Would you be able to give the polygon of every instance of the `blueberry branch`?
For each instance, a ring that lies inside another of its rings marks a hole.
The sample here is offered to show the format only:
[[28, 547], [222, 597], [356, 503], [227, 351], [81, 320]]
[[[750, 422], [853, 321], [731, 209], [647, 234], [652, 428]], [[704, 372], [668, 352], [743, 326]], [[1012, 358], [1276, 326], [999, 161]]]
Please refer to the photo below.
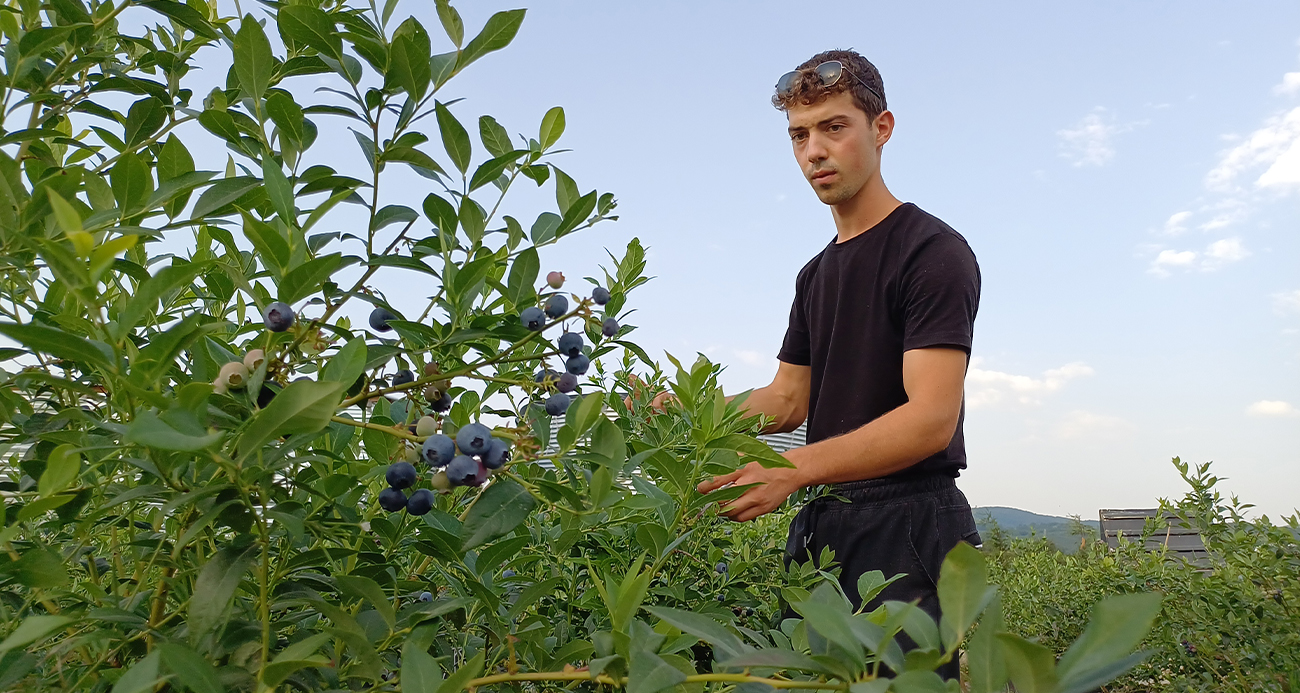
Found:
[[[593, 675], [588, 671], [557, 671], [553, 672], [536, 672], [496, 674], [472, 679], [465, 684], [464, 689], [471, 690], [481, 686], [517, 681], [593, 681], [603, 685], [625, 686], [629, 680], [625, 677], [616, 678], [603, 674]], [[830, 682], [795, 680], [768, 678], [744, 674], [727, 674], [712, 673], [690, 675], [686, 676], [683, 684], [716, 682], [723, 683], [754, 683], [763, 684], [779, 689], [797, 689], [848, 690], [851, 682]]]

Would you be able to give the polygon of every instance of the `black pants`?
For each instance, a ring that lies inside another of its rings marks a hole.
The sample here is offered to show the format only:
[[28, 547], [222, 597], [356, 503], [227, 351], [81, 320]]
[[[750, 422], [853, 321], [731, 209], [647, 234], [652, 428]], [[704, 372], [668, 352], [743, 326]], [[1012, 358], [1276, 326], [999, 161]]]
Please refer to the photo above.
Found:
[[[937, 588], [940, 567], [947, 553], [962, 540], [977, 546], [982, 544], [969, 503], [950, 476], [875, 479], [832, 486], [833, 495], [820, 497], [804, 506], [791, 523], [785, 558], [786, 564], [816, 560], [824, 547], [830, 547], [840, 568], [839, 583], [857, 608], [861, 606], [857, 591], [857, 578], [870, 570], [881, 570], [886, 578], [902, 573], [907, 576], [890, 585], [867, 606], [870, 611], [886, 600], [915, 602], [937, 622], [940, 615]], [[958, 679], [960, 667], [957, 657], [937, 671], [944, 679]], [[898, 637], [905, 650], [912, 644], [905, 634]]]

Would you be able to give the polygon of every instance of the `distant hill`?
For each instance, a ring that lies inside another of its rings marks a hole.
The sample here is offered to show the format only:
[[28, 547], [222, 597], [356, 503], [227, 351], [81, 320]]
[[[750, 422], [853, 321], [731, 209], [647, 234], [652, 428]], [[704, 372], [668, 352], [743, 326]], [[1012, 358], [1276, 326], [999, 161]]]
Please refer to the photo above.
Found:
[[[982, 534], [987, 534], [994, 523], [1012, 537], [1044, 536], [1053, 542], [1063, 553], [1074, 553], [1079, 547], [1080, 537], [1072, 532], [1073, 522], [1071, 518], [1039, 514], [1015, 508], [998, 506], [974, 507], [974, 513], [978, 528]], [[1080, 520], [1084, 526], [1090, 528], [1094, 537], [1099, 530], [1099, 521], [1095, 519]]]

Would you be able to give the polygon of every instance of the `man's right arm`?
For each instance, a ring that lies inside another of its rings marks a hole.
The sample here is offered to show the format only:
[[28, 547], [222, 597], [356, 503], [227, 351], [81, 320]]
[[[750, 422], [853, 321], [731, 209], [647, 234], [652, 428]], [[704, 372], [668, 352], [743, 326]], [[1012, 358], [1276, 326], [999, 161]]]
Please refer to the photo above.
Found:
[[[808, 413], [811, 377], [811, 367], [779, 361], [778, 370], [771, 384], [751, 391], [741, 406], [750, 415], [762, 414], [772, 420], [764, 429], [764, 433], [780, 433], [793, 431], [805, 421]], [[729, 402], [737, 396], [727, 397]]]

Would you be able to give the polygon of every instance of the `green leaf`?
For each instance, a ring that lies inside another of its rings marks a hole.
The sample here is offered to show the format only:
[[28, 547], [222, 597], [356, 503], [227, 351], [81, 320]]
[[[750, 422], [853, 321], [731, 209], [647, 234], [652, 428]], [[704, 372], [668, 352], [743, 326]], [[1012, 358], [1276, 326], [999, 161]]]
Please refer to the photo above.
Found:
[[889, 620], [886, 626], [887, 631], [894, 625], [901, 625], [904, 632], [913, 639], [921, 649], [939, 649], [941, 645], [937, 626], [933, 619], [924, 611], [914, 604], [898, 601], [886, 601], [884, 605], [887, 611]]
[[342, 39], [329, 15], [325, 12], [314, 7], [299, 5], [281, 6], [277, 16], [277, 25], [282, 38], [312, 48], [337, 61], [342, 58]]
[[220, 210], [261, 185], [262, 180], [249, 176], [242, 176], [222, 179], [216, 182], [202, 194], [192, 210], [191, 221], [200, 221], [214, 212]]
[[402, 23], [395, 31], [388, 57], [388, 65], [385, 74], [385, 88], [401, 87], [415, 101], [422, 99], [427, 91], [432, 77], [430, 60], [431, 56], [430, 39], [428, 33], [412, 16]]
[[937, 584], [937, 588], [942, 614], [939, 626], [945, 652], [953, 650], [962, 640], [969, 629], [997, 592], [987, 584], [987, 568], [983, 555], [967, 542], [960, 542], [949, 553], [943, 562]]
[[741, 453], [750, 461], [756, 461], [766, 468], [793, 468], [794, 465], [762, 441], [743, 434], [730, 434], [710, 441], [705, 445], [705, 450], [729, 450]]
[[[29, 588], [39, 589], [59, 587], [69, 582], [63, 556], [53, 550], [42, 548], [31, 548], [21, 555], [19, 559], [0, 568], [0, 572], [15, 575], [18, 583]], [[72, 495], [66, 495], [29, 502], [17, 518], [21, 522], [36, 517], [71, 500]], [[45, 508], [36, 515], [30, 513], [29, 509], [40, 506], [46, 504]]]
[[24, 647], [32, 643], [42, 640], [75, 620], [64, 616], [46, 615], [33, 615], [26, 617], [20, 625], [6, 638], [0, 644], [0, 654], [15, 648]]
[[163, 678], [159, 675], [160, 652], [154, 651], [138, 661], [125, 671], [112, 687], [111, 693], [150, 693]]
[[427, 651], [427, 646], [422, 647], [411, 638], [404, 642], [402, 649], [400, 675], [401, 690], [405, 693], [437, 693], [439, 687], [442, 683], [442, 675], [436, 661]]
[[519, 309], [532, 305], [536, 300], [536, 292], [534, 286], [537, 280], [540, 269], [540, 262], [538, 254], [534, 247], [528, 247], [517, 255], [512, 264], [508, 275], [506, 297], [512, 305]]
[[556, 232], [557, 236], [562, 236], [574, 230], [588, 218], [594, 210], [597, 202], [597, 194], [594, 190], [574, 201], [565, 211], [559, 227]]
[[342, 261], [342, 253], [334, 253], [307, 261], [289, 270], [279, 285], [279, 299], [286, 303], [292, 304], [320, 290], [324, 281], [328, 280]]
[[491, 115], [482, 115], [479, 120], [480, 138], [488, 152], [494, 157], [499, 157], [513, 151], [514, 147], [506, 130]]
[[348, 384], [331, 381], [299, 381], [290, 383], [272, 400], [270, 404], [255, 415], [239, 440], [238, 449], [242, 459], [248, 459], [256, 454], [264, 444], [276, 437], [299, 433], [312, 433], [323, 429], [329, 422]]
[[543, 212], [537, 218], [531, 228], [530, 233], [530, 237], [535, 245], [542, 245], [548, 243], [556, 237], [556, 232], [563, 220], [560, 216], [550, 212]]
[[24, 57], [39, 55], [49, 48], [63, 43], [75, 27], [74, 24], [54, 27], [40, 27], [26, 33], [17, 43], [18, 55]]
[[387, 624], [390, 630], [394, 628], [396, 623], [394, 610], [392, 605], [377, 582], [370, 578], [357, 575], [339, 575], [334, 578], [335, 582], [344, 593], [351, 596], [365, 599], [373, 605]]
[[233, 59], [234, 69], [243, 93], [257, 101], [261, 99], [269, 85], [274, 65], [274, 59], [271, 48], [263, 29], [251, 14], [246, 14], [241, 22], [233, 43]]
[[423, 209], [427, 218], [444, 234], [454, 234], [458, 224], [458, 217], [456, 209], [451, 203], [435, 194], [430, 193], [423, 201]]
[[469, 550], [511, 532], [523, 522], [536, 506], [536, 501], [525, 488], [510, 480], [499, 480], [490, 485], [476, 500], [470, 509], [461, 531], [462, 550]]
[[508, 153], [485, 162], [478, 167], [471, 178], [469, 189], [473, 191], [498, 179], [508, 166], [526, 152], [520, 151]]
[[579, 438], [594, 425], [600, 416], [603, 408], [604, 400], [598, 393], [589, 396], [585, 396], [580, 400], [573, 419], [573, 425], [576, 434]]
[[240, 581], [256, 558], [255, 544], [246, 548], [238, 549], [228, 546], [221, 549], [205, 563], [196, 580], [193, 594], [188, 605], [188, 629], [192, 641], [197, 641], [204, 635], [224, 622], [228, 608]]
[[372, 230], [378, 230], [395, 223], [408, 223], [416, 221], [419, 217], [418, 213], [414, 210], [404, 205], [392, 204], [382, 207], [375, 215], [372, 224]]
[[118, 208], [125, 214], [136, 211], [148, 200], [153, 190], [153, 179], [148, 166], [135, 152], [126, 152], [113, 167], [110, 176], [111, 186]]
[[136, 0], [135, 4], [146, 7], [166, 16], [182, 26], [191, 30], [198, 36], [215, 41], [222, 38], [206, 17], [183, 2], [179, 2], [175, 0]]
[[297, 219], [294, 209], [294, 197], [291, 184], [274, 158], [268, 156], [263, 159], [262, 170], [265, 188], [272, 205], [281, 219], [288, 225], [293, 225]]
[[939, 675], [933, 671], [919, 670], [911, 670], [900, 673], [894, 680], [889, 690], [899, 693], [948, 693], [949, 689]]
[[134, 148], [163, 126], [166, 121], [166, 109], [160, 101], [150, 96], [135, 102], [128, 111], [124, 131], [124, 139], [126, 146]]
[[437, 102], [435, 106], [436, 116], [444, 147], [456, 167], [463, 175], [467, 172], [472, 152], [471, 142], [466, 130], [442, 102]]
[[557, 106], [550, 109], [544, 116], [540, 128], [539, 141], [543, 150], [548, 149], [559, 140], [565, 129], [565, 115], [562, 107]]
[[465, 688], [467, 683], [481, 674], [484, 666], [486, 650], [480, 648], [477, 654], [458, 669], [439, 686], [438, 693], [458, 693]]
[[898, 574], [885, 579], [882, 571], [875, 570], [862, 573], [857, 582], [857, 587], [860, 603], [867, 604], [873, 600], [890, 584], [903, 578], [906, 574]]
[[274, 226], [258, 220], [246, 212], [242, 214], [244, 222], [243, 228], [244, 234], [254, 247], [258, 256], [267, 267], [272, 267], [278, 270], [277, 274], [283, 274], [290, 263], [291, 253], [288, 242]]
[[459, 13], [455, 8], [451, 6], [448, 0], [436, 0], [435, 7], [441, 23], [449, 39], [459, 49], [463, 45], [464, 31], [463, 22]]
[[171, 264], [150, 278], [140, 283], [131, 296], [126, 306], [118, 316], [118, 339], [122, 339], [147, 316], [155, 318], [160, 299], [192, 281], [201, 272], [209, 266], [209, 262]]
[[515, 37], [524, 18], [525, 9], [513, 10], [498, 12], [490, 17], [482, 31], [470, 41], [460, 53], [456, 66], [456, 72], [460, 71], [487, 53], [505, 48]]
[[226, 435], [220, 431], [204, 436], [196, 436], [180, 432], [161, 419], [151, 410], [145, 409], [138, 413], [128, 429], [126, 440], [143, 446], [165, 450], [192, 452], [212, 447]]
[[277, 686], [298, 670], [309, 667], [329, 666], [328, 658], [315, 653], [332, 639], [331, 633], [319, 633], [293, 643], [279, 652], [264, 669], [262, 678], [265, 685], [273, 687]]
[[[70, 239], [74, 239], [74, 234], [83, 233], [79, 238], [85, 239], [86, 247], [93, 243], [93, 239], [83, 231], [82, 221], [76, 209], [52, 189], [47, 191], [48, 200], [57, 224]], [[75, 247], [78, 241], [73, 240]], [[84, 252], [79, 254], [86, 256]]]
[[223, 693], [225, 689], [220, 682], [216, 670], [210, 662], [188, 647], [180, 643], [168, 642], [159, 644], [157, 648], [164, 666], [173, 673], [184, 687], [195, 693]]
[[1044, 646], [1030, 642], [1012, 634], [999, 633], [995, 636], [1003, 654], [1009, 677], [1018, 693], [1056, 693], [1058, 682], [1054, 665], [1056, 661], [1051, 650]]
[[50, 454], [46, 462], [46, 468], [39, 480], [38, 489], [40, 497], [46, 497], [63, 490], [75, 481], [80, 472], [81, 464], [81, 458], [76, 445], [64, 444], [55, 448]]
[[1006, 668], [999, 644], [993, 635], [1004, 629], [1002, 610], [1000, 598], [996, 595], [985, 609], [978, 626], [970, 639], [966, 653], [969, 669], [970, 693], [999, 693], [1005, 689], [1007, 678]]
[[686, 675], [653, 652], [642, 648], [636, 648], [630, 654], [630, 667], [626, 689], [628, 693], [653, 693], [676, 686], [686, 680]]
[[780, 649], [763, 649], [765, 650], [752, 651], [717, 663], [716, 666], [727, 669], [766, 668], [801, 671], [829, 676], [836, 676], [835, 672], [803, 653]]
[[676, 628], [704, 640], [719, 650], [716, 658], [720, 659], [724, 656], [733, 658], [743, 655], [750, 650], [741, 639], [722, 624], [707, 616], [689, 611], [660, 606], [644, 607], [646, 611]]
[[1094, 688], [1105, 681], [1095, 681], [1097, 672], [1110, 672], [1115, 664], [1124, 660], [1145, 637], [1161, 608], [1163, 597], [1156, 593], [1137, 593], [1112, 596], [1093, 605], [1090, 619], [1083, 633], [1061, 658], [1057, 670], [1062, 689], [1084, 691]]
[[282, 135], [296, 143], [302, 143], [304, 136], [303, 122], [305, 117], [301, 108], [290, 95], [282, 91], [275, 91], [267, 98], [266, 105], [268, 114]]
[[87, 339], [83, 336], [70, 334], [61, 330], [34, 323], [24, 324], [0, 323], [0, 333], [5, 335], [33, 351], [49, 354], [57, 358], [80, 363], [99, 366], [112, 371], [111, 350], [101, 342]]

